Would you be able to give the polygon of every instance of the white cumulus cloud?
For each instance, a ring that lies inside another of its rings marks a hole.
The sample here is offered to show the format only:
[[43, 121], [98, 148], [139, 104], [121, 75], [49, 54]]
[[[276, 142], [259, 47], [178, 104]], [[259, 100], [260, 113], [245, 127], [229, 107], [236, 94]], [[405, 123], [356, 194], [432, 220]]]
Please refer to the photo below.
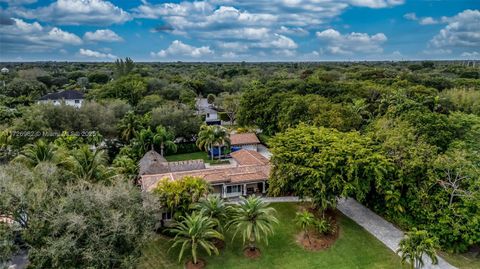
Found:
[[208, 46], [195, 47], [184, 43], [178, 40], [174, 40], [169, 47], [156, 53], [151, 51], [151, 57], [158, 57], [163, 58], [170, 57], [174, 58], [176, 57], [199, 58], [207, 55], [211, 55], [215, 52]]
[[442, 19], [448, 23], [444, 28], [440, 30], [438, 34], [431, 39], [430, 45], [437, 48], [470, 47], [480, 47], [480, 10], [465, 10], [452, 17]]
[[118, 58], [114, 55], [109, 53], [104, 53], [88, 49], [85, 49], [81, 48], [78, 53], [81, 56], [90, 58], [105, 59], [113, 59]]
[[108, 1], [98, 0], [57, 0], [49, 5], [33, 9], [15, 9], [14, 13], [18, 16], [30, 19], [37, 19], [43, 21], [52, 22], [63, 25], [107, 25], [123, 23], [131, 19], [131, 15], [127, 12]]
[[82, 44], [81, 38], [74, 34], [63, 30], [57, 27], [43, 27], [40, 23], [36, 22], [29, 23], [24, 21], [21, 19], [13, 18], [13, 23], [10, 25], [3, 25], [0, 29], [1, 40], [2, 46], [2, 50], [7, 52], [18, 51], [34, 51], [36, 52], [47, 51], [60, 48], [65, 45], [78, 45]]
[[107, 29], [100, 29], [93, 32], [86, 32], [84, 35], [84, 40], [89, 41], [97, 41], [114, 42], [118, 42], [123, 40], [121, 37], [111, 30]]
[[326, 43], [326, 51], [331, 54], [353, 54], [353, 52], [366, 53], [379, 53], [383, 52], [382, 44], [387, 41], [387, 37], [383, 33], [379, 33], [372, 35], [365, 33], [358, 33], [354, 32], [347, 34], [342, 34], [336, 30], [332, 29], [329, 29], [316, 33], [317, 38]]

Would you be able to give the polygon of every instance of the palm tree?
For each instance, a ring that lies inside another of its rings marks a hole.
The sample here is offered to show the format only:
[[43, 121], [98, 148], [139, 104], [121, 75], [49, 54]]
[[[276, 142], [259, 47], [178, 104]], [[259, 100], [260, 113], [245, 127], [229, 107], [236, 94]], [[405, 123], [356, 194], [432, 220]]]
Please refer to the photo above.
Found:
[[213, 159], [213, 145], [217, 140], [215, 133], [214, 126], [202, 125], [198, 134], [198, 138], [197, 139], [196, 144], [199, 148], [204, 150], [207, 152], [210, 150], [212, 161]]
[[49, 143], [42, 139], [38, 139], [34, 144], [29, 144], [25, 146], [21, 154], [15, 158], [16, 161], [23, 162], [28, 165], [32, 167], [37, 166], [40, 162], [52, 161], [54, 160], [56, 151], [56, 147], [51, 143]]
[[125, 141], [129, 141], [136, 136], [137, 132], [142, 129], [142, 123], [138, 116], [132, 111], [128, 111], [118, 124], [118, 128], [121, 134], [121, 138]]
[[300, 226], [304, 232], [304, 238], [308, 238], [309, 245], [311, 245], [311, 242], [309, 234], [309, 228], [316, 224], [315, 216], [312, 213], [306, 210], [305, 210], [301, 212], [297, 212], [296, 215], [295, 220], [296, 224]]
[[214, 131], [215, 142], [218, 146], [219, 152], [219, 160], [221, 157], [221, 147], [225, 145], [229, 145], [230, 144], [230, 140], [228, 131], [224, 127], [220, 126], [215, 126]]
[[179, 254], [179, 263], [182, 259], [185, 251], [190, 251], [194, 265], [198, 263], [197, 250], [199, 246], [205, 250], [209, 256], [213, 251], [216, 255], [220, 254], [218, 250], [212, 242], [213, 239], [223, 240], [224, 236], [214, 229], [216, 222], [203, 214], [198, 212], [194, 212], [190, 215], [182, 216], [180, 222], [176, 222], [170, 230], [176, 236], [172, 239], [173, 243], [170, 249], [181, 246]]
[[154, 143], [153, 139], [154, 135], [149, 126], [149, 128], [145, 129], [143, 129], [139, 132], [137, 132], [133, 141], [133, 145], [132, 147], [134, 151], [137, 156], [143, 156], [149, 149], [153, 148]]
[[411, 269], [417, 268], [421, 268], [424, 266], [423, 255], [427, 256], [432, 260], [432, 264], [437, 264], [438, 260], [436, 254], [437, 241], [436, 238], [430, 236], [427, 231], [423, 230], [418, 230], [415, 228], [411, 231], [406, 233], [405, 237], [400, 241], [399, 246], [397, 253], [401, 253], [402, 263], [403, 264], [409, 263]]
[[106, 166], [107, 162], [106, 153], [102, 150], [90, 150], [88, 146], [85, 145], [73, 151], [71, 155], [68, 159], [67, 167], [73, 176], [77, 179], [88, 181], [95, 182], [108, 179], [110, 177], [108, 169]]
[[193, 205], [193, 209], [197, 210], [206, 216], [207, 216], [218, 221], [218, 226], [220, 232], [227, 219], [230, 210], [230, 206], [226, 205], [224, 201], [220, 196], [214, 195], [210, 195], [202, 198], [197, 203]]
[[279, 223], [277, 219], [274, 215], [276, 210], [263, 201], [260, 197], [251, 196], [246, 199], [242, 197], [238, 206], [234, 207], [232, 215], [232, 219], [228, 224], [229, 228], [234, 228], [235, 232], [232, 239], [233, 240], [238, 232], [242, 233], [244, 245], [247, 240], [248, 242], [248, 247], [250, 251], [254, 251], [257, 249], [256, 242], [263, 239], [268, 245], [268, 236], [273, 234], [273, 224]]
[[164, 154], [164, 149], [167, 148], [173, 150], [171, 151], [176, 151], [177, 147], [175, 143], [173, 142], [174, 138], [174, 137], [173, 133], [169, 132], [165, 127], [161, 126], [157, 126], [156, 131], [156, 132], [153, 136], [153, 140], [154, 144], [160, 144], [161, 153], [160, 153], [162, 157]]

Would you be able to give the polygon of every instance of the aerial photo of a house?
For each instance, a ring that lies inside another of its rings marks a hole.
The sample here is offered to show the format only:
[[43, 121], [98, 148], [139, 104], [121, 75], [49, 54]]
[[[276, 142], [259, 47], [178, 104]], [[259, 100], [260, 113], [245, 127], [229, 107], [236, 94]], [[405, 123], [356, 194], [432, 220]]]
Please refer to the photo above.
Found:
[[187, 176], [193, 176], [202, 178], [211, 184], [213, 189], [213, 193], [219, 195], [224, 198], [229, 198], [255, 194], [263, 194], [267, 192], [268, 186], [268, 180], [270, 172], [270, 165], [269, 160], [259, 153], [255, 151], [242, 149], [231, 154], [232, 159], [230, 165], [223, 165], [218, 167], [206, 168], [198, 163], [203, 162], [199, 160], [176, 162], [168, 162], [156, 152], [149, 151], [140, 162], [140, 181], [143, 191], [152, 191], [160, 180], [164, 179], [177, 180]]

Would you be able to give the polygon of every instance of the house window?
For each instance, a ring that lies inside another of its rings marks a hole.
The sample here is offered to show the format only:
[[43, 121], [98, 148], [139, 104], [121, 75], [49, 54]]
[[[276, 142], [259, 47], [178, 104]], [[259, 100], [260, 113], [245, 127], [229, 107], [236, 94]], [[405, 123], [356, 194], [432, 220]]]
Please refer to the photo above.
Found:
[[227, 186], [227, 193], [236, 193], [241, 192], [241, 186], [239, 185], [234, 185], [232, 186]]
[[207, 112], [206, 117], [209, 118], [210, 116], [209, 112], [208, 114]]
[[75, 100], [76, 105], [77, 104], [80, 103], [80, 100]]
[[162, 215], [162, 220], [168, 220], [172, 219], [172, 213], [170, 212], [163, 212]]

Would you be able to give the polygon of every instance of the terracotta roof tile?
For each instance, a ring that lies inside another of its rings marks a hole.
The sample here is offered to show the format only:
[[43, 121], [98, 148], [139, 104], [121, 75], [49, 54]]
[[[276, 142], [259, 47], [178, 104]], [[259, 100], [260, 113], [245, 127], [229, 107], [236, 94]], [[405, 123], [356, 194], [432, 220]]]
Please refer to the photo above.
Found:
[[265, 165], [269, 164], [269, 160], [259, 153], [255, 151], [243, 149], [238, 151], [231, 153], [231, 157], [239, 164], [237, 165]]
[[256, 144], [260, 144], [260, 142], [258, 138], [255, 133], [241, 133], [239, 134], [231, 134], [230, 137], [230, 141], [232, 146], [239, 145]]
[[270, 165], [250, 165], [248, 166], [227, 167], [190, 171], [176, 172], [152, 175], [143, 175], [141, 178], [142, 189], [145, 191], [151, 191], [161, 179], [166, 178], [173, 180], [177, 180], [187, 176], [201, 177], [210, 183], [235, 182], [239, 183], [263, 180], [268, 180], [270, 172]]

